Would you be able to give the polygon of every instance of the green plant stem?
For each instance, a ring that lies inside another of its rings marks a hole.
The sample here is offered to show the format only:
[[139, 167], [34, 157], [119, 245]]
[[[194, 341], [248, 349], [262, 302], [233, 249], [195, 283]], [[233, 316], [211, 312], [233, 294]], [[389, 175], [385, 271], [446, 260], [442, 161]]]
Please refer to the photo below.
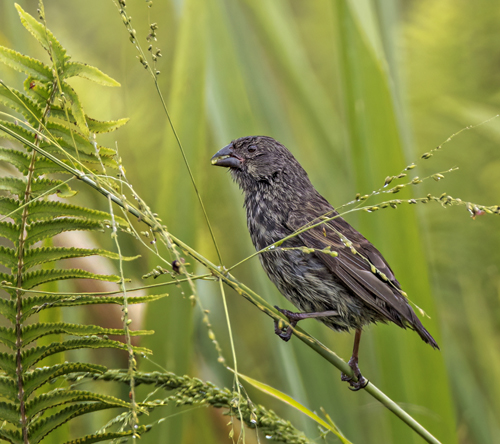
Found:
[[[0, 124], [0, 129], [17, 139], [27, 146], [31, 148], [73, 174], [79, 179], [96, 190], [146, 224], [156, 233], [163, 236], [167, 244], [173, 243], [211, 271], [214, 276], [220, 279], [239, 294], [243, 296], [262, 311], [274, 319], [287, 321], [281, 314], [259, 295], [236, 279], [222, 267], [217, 266], [172, 234], [166, 232], [161, 224], [152, 217], [141, 212], [136, 208], [125, 202], [108, 190], [101, 186], [85, 174], [67, 165], [49, 153]], [[392, 400], [370, 382], [364, 390], [376, 399], [410, 427], [429, 443], [434, 444], [441, 444], [436, 438]], [[341, 371], [356, 380], [349, 365], [320, 342], [308, 335], [301, 327], [296, 327], [292, 330], [298, 338]]]

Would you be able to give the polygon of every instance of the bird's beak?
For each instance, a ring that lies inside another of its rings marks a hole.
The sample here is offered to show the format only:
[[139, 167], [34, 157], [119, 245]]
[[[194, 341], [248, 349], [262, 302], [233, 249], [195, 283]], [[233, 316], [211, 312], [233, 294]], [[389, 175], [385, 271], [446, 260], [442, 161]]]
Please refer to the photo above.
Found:
[[232, 144], [226, 146], [220, 150], [212, 157], [211, 161], [212, 165], [225, 167], [236, 168], [240, 170], [243, 159], [237, 156], [232, 149]]

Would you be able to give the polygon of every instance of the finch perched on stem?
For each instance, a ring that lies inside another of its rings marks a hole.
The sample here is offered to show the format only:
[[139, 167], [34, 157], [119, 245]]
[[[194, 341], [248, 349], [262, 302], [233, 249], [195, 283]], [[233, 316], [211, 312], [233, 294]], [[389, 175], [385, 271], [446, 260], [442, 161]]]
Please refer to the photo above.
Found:
[[348, 361], [357, 381], [343, 374], [341, 379], [349, 382], [353, 391], [365, 387], [368, 382], [361, 374], [358, 365], [358, 352], [362, 326], [372, 323], [390, 321], [403, 328], [410, 328], [417, 332], [423, 341], [435, 348], [439, 348], [435, 340], [423, 326], [413, 310], [388, 264], [381, 254], [370, 242], [338, 215], [335, 209], [316, 190], [311, 183], [306, 172], [286, 147], [269, 136], [250, 136], [235, 140], [212, 156], [212, 164], [229, 168], [233, 178], [243, 191], [248, 227], [254, 246], [259, 251], [287, 237], [283, 243], [260, 254], [259, 259], [268, 276], [281, 292], [300, 312], [296, 313], [275, 307], [288, 318], [290, 325], [284, 330], [275, 321], [275, 331], [283, 340], [288, 341], [297, 322], [306, 318], [315, 318], [336, 331], [356, 330], [352, 358]]

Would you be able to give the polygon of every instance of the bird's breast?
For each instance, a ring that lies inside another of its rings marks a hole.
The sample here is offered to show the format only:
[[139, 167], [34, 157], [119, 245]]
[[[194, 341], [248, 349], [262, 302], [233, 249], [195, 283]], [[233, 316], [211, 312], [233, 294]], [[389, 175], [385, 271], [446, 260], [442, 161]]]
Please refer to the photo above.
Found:
[[256, 195], [257, 198], [253, 199], [250, 205], [246, 205], [247, 213], [247, 225], [254, 245], [257, 250], [264, 248], [278, 241], [292, 233], [287, 229], [285, 224], [288, 213], [288, 209], [284, 203], [277, 200], [270, 201], [261, 197]]

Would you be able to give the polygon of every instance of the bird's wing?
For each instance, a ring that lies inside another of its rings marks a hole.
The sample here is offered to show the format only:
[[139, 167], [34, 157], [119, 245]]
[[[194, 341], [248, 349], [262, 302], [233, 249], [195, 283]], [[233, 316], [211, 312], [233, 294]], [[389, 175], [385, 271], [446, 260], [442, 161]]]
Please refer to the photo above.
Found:
[[[316, 249], [312, 254], [316, 255], [328, 268], [333, 273], [367, 305], [384, 317], [402, 327], [410, 326], [414, 328], [421, 324], [403, 295], [399, 293], [400, 286], [388, 264], [383, 257], [374, 246], [344, 220], [340, 217], [303, 232], [297, 236], [306, 247]], [[302, 228], [311, 218], [304, 213], [295, 211], [289, 214], [288, 221], [289, 229], [296, 231]], [[318, 251], [330, 246], [330, 251], [338, 253], [337, 257]]]

